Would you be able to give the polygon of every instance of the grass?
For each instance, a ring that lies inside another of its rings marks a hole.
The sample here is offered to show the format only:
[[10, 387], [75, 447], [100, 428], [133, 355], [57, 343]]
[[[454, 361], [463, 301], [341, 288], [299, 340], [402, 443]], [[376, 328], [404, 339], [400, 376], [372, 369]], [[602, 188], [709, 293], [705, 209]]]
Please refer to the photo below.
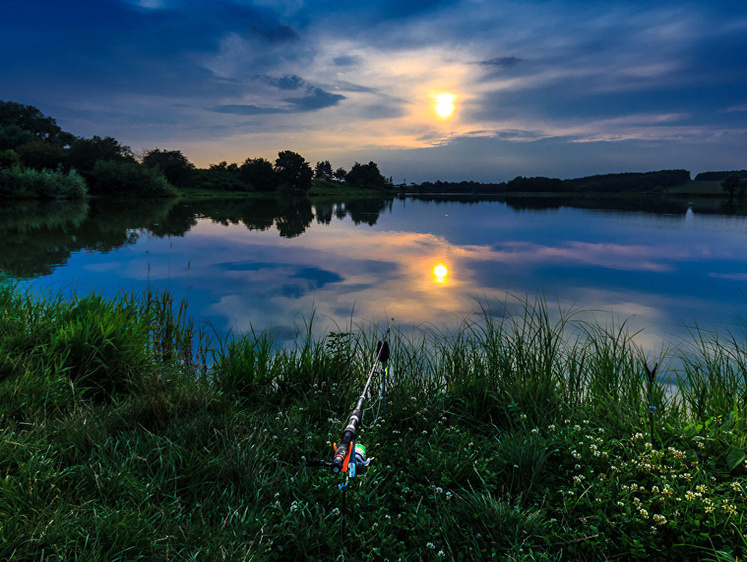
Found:
[[117, 296], [33, 296], [9, 281], [0, 282], [0, 560], [148, 559], [309, 560], [351, 559], [454, 560], [593, 560], [622, 558], [734, 560], [746, 554], [747, 436], [745, 432], [745, 322], [737, 323], [731, 333], [715, 333], [693, 326], [691, 342], [680, 351], [679, 393], [666, 393], [666, 379], [654, 381], [655, 443], [651, 444], [644, 358], [624, 326], [602, 327], [582, 321], [571, 311], [555, 319], [544, 302], [526, 304], [521, 312], [505, 318], [485, 308], [482, 319], [454, 333], [393, 334], [386, 405], [368, 401], [360, 440], [375, 459], [367, 472], [347, 487], [346, 537], [341, 538], [342, 479], [326, 470], [305, 467], [304, 459], [329, 458], [370, 368], [379, 328], [350, 325], [316, 340], [306, 332], [290, 347], [280, 347], [264, 332], [211, 340], [195, 331], [184, 306], [165, 293]]

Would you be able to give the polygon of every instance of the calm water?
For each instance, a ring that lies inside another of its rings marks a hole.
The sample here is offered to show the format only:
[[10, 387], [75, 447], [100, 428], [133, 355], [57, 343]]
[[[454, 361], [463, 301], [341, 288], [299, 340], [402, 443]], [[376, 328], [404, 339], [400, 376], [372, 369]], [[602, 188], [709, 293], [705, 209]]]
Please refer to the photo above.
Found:
[[[352, 319], [363, 324], [393, 318], [397, 327], [428, 325], [446, 329], [455, 327], [486, 304], [499, 311], [508, 294], [543, 298], [554, 306], [577, 309], [600, 322], [627, 321], [631, 329], [644, 331], [637, 338], [652, 354], [684, 332], [683, 325], [731, 322], [745, 304], [743, 294], [747, 277], [747, 219], [729, 208], [720, 208], [714, 203], [627, 203], [627, 210], [585, 202], [586, 209], [561, 201], [439, 200], [396, 199], [313, 204], [307, 201], [227, 200], [194, 203], [166, 202], [45, 204], [25, 203], [0, 210], [0, 267], [40, 288], [116, 293], [120, 288], [142, 292], [148, 285], [168, 288], [176, 297], [187, 297], [192, 318], [209, 322], [218, 330], [273, 329], [281, 339], [291, 338], [315, 310], [315, 325], [323, 331], [344, 328]], [[444, 265], [449, 273], [439, 277], [433, 273], [436, 265]]]

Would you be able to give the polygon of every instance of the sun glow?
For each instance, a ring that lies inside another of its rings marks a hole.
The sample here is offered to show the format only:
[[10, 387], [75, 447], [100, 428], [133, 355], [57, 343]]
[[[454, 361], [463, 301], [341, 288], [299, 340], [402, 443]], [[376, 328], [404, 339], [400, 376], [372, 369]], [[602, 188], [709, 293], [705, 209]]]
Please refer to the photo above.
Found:
[[439, 263], [433, 269], [433, 274], [437, 282], [443, 282], [448, 275], [448, 269], [445, 264]]
[[435, 99], [436, 102], [434, 107], [435, 111], [442, 119], [446, 119], [452, 116], [454, 112], [456, 96], [454, 94], [446, 93], [436, 94]]

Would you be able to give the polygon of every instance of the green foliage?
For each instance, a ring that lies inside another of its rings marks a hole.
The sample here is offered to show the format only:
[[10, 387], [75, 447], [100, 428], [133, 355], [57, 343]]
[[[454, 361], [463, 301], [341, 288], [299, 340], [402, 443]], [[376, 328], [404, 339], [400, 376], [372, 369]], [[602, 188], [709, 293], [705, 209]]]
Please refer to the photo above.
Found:
[[11, 168], [20, 165], [20, 159], [16, 151], [12, 149], [7, 149], [3, 150], [0, 150], [0, 168]]
[[40, 110], [35, 107], [11, 101], [0, 101], [0, 149], [10, 148], [14, 149], [35, 139], [47, 142], [60, 147], [65, 147], [73, 141], [74, 136], [65, 132], [58, 126], [53, 118], [44, 115]]
[[96, 135], [89, 139], [83, 138], [79, 138], [74, 141], [68, 151], [68, 165], [80, 171], [86, 179], [89, 179], [98, 161], [109, 161], [134, 163], [135, 159], [130, 148], [120, 144], [117, 140], [112, 137], [100, 137]]
[[24, 166], [38, 170], [45, 169], [55, 169], [59, 167], [65, 159], [65, 152], [63, 148], [47, 141], [39, 140], [35, 140], [17, 148], [17, 152], [21, 162]]
[[649, 443], [647, 408], [638, 349], [622, 329], [593, 327], [570, 312], [553, 322], [545, 304], [524, 304], [516, 314], [485, 315], [454, 335], [427, 331], [416, 337], [393, 333], [386, 400], [378, 401], [382, 373], [376, 370], [357, 441], [367, 446], [371, 467], [346, 487], [346, 536], [341, 540], [342, 510], [341, 479], [324, 469], [306, 468], [304, 459], [329, 459], [370, 369], [379, 328], [347, 327], [316, 340], [310, 320], [293, 343], [282, 347], [264, 332], [219, 341], [210, 361], [199, 357], [206, 344], [168, 294], [150, 293], [141, 298], [35, 296], [4, 280], [0, 292], [0, 559], [183, 559], [330, 560], [341, 556], [355, 560], [614, 559], [738, 559], [747, 552], [743, 518], [747, 508], [747, 420], [741, 406], [722, 402], [719, 384], [727, 388], [740, 363], [744, 331], [717, 340], [702, 336], [711, 386], [689, 390], [715, 402], [701, 412], [722, 412], [703, 420], [696, 409], [676, 407], [677, 397], [657, 397], [657, 444]]
[[90, 190], [91, 194], [121, 197], [174, 197], [177, 193], [159, 170], [147, 167], [134, 161], [98, 160], [90, 174]]
[[232, 163], [231, 165], [224, 161], [217, 164], [210, 165], [208, 169], [199, 169], [196, 171], [194, 185], [199, 188], [209, 191], [246, 191], [248, 188], [240, 176], [238, 165]]
[[66, 173], [61, 171], [26, 169], [16, 166], [11, 168], [0, 169], [0, 198], [36, 199], [77, 199], [82, 198], [86, 195], [88, 190], [85, 181], [74, 169]]

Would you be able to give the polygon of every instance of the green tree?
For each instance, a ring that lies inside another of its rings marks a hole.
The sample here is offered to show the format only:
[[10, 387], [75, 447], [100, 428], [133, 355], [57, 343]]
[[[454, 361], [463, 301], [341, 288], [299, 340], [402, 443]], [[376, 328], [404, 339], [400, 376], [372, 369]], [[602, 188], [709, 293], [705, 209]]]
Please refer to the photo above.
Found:
[[316, 163], [314, 178], [330, 181], [332, 180], [334, 175], [331, 164], [328, 160], [322, 161]]
[[228, 164], [225, 160], [217, 164], [211, 164], [208, 169], [200, 169], [196, 170], [194, 185], [201, 189], [217, 191], [246, 191], [249, 187], [242, 179], [239, 166], [235, 163]]
[[0, 150], [0, 168], [10, 168], [20, 164], [20, 160], [18, 155], [16, 151], [11, 149], [6, 149], [4, 150]]
[[134, 156], [130, 147], [122, 145], [112, 137], [104, 137], [94, 136], [90, 139], [82, 138], [77, 138], [68, 151], [68, 164], [72, 167], [76, 168], [82, 175], [88, 179], [96, 164], [100, 160], [109, 160], [119, 162], [127, 162], [136, 163]]
[[736, 173], [732, 173], [723, 180], [720, 185], [725, 192], [728, 192], [730, 197], [733, 197], [735, 190], [740, 189], [742, 182], [740, 176]]
[[240, 176], [247, 185], [258, 191], [274, 191], [279, 187], [280, 178], [270, 162], [263, 158], [247, 158], [239, 169]]
[[[74, 135], [63, 131], [53, 118], [46, 116], [36, 107], [11, 101], [0, 101], [0, 130], [7, 129], [11, 134], [0, 134], [0, 139], [16, 138], [16, 142], [23, 140], [23, 144], [30, 141], [28, 134], [36, 139], [41, 140], [63, 147], [69, 146], [75, 139]], [[17, 148], [20, 144], [12, 146], [0, 146], [0, 148]]]
[[173, 187], [167, 181], [160, 170], [148, 167], [135, 161], [124, 160], [120, 161], [99, 159], [90, 174], [91, 178], [89, 184], [91, 193], [116, 197], [173, 197], [176, 193]]
[[346, 181], [350, 184], [365, 189], [384, 189], [387, 184], [386, 178], [380, 173], [378, 165], [372, 161], [367, 164], [361, 164], [356, 162], [347, 174]]
[[16, 150], [21, 162], [24, 166], [38, 170], [47, 169], [55, 169], [63, 164], [66, 156], [63, 148], [55, 144], [39, 139], [35, 139], [28, 143], [21, 146]]
[[161, 150], [157, 148], [147, 152], [143, 158], [142, 163], [151, 168], [156, 168], [160, 170], [166, 178], [168, 182], [175, 186], [184, 187], [191, 185], [195, 167], [179, 150]]
[[275, 163], [275, 169], [278, 174], [280, 186], [296, 190], [307, 191], [311, 188], [311, 181], [313, 176], [313, 172], [310, 166], [302, 156], [295, 152], [286, 150], [279, 153]]

